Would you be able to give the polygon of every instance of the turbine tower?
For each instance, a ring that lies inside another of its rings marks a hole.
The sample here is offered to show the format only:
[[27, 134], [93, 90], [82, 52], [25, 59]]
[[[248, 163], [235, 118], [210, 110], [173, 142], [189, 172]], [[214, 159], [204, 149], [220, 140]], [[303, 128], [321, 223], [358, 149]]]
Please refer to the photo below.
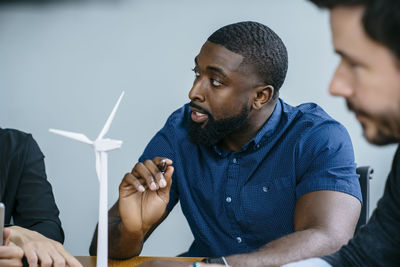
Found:
[[94, 142], [81, 133], [78, 133], [54, 129], [49, 129], [50, 132], [64, 136], [90, 145], [94, 148], [96, 163], [96, 171], [100, 185], [99, 200], [99, 210], [97, 254], [97, 267], [104, 267], [108, 266], [108, 224], [107, 189], [108, 180], [107, 175], [107, 152], [113, 150], [120, 148], [123, 141], [104, 138], [108, 131], [112, 122], [119, 105], [124, 95], [123, 91], [112, 111], [99, 135]]

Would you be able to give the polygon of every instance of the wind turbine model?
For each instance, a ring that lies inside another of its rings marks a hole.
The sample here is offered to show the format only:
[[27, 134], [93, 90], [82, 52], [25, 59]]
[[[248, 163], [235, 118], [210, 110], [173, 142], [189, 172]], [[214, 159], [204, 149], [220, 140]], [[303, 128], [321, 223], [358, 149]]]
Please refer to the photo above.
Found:
[[100, 185], [99, 204], [99, 212], [97, 254], [97, 267], [104, 267], [108, 265], [108, 219], [107, 196], [107, 152], [113, 150], [120, 148], [122, 144], [122, 141], [103, 138], [108, 131], [124, 93], [123, 91], [112, 111], [99, 135], [94, 142], [83, 134], [53, 129], [49, 129], [50, 132], [68, 137], [90, 145], [94, 148], [96, 159], [96, 171]]

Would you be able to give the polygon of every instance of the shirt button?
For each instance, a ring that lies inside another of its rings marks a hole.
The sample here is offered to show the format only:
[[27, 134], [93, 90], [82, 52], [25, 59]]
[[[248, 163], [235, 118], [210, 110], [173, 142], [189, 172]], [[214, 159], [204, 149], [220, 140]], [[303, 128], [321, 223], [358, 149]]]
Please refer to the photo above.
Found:
[[226, 200], [226, 202], [230, 203], [232, 201], [231, 197], [227, 197]]
[[235, 158], [234, 157], [232, 161], [234, 161], [232, 162], [236, 164], [237, 163], [237, 159]]
[[237, 237], [236, 239], [237, 243], [241, 243], [242, 241], [241, 237]]
[[267, 186], [265, 186], [262, 188], [264, 192], [268, 192], [269, 191], [269, 187]]

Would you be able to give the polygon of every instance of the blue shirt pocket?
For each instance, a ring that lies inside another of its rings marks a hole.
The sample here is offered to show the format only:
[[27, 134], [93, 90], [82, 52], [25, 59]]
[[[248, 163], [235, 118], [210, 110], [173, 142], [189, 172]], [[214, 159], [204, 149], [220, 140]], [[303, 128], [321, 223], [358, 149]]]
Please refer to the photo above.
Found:
[[273, 178], [269, 181], [247, 184], [241, 189], [241, 207], [243, 211], [248, 238], [253, 239], [254, 242], [260, 242], [260, 244], [264, 244], [290, 233], [294, 232], [293, 218], [296, 201], [295, 194], [295, 178], [289, 176]]

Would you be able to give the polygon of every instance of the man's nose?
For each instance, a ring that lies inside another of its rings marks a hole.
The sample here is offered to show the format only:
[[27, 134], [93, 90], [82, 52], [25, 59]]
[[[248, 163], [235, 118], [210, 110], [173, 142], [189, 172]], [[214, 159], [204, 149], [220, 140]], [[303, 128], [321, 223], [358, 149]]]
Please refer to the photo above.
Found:
[[346, 68], [343, 64], [344, 63], [340, 63], [335, 72], [333, 77], [332, 78], [329, 88], [329, 93], [334, 96], [340, 96], [346, 98], [350, 97], [353, 93], [354, 92], [352, 79], [352, 75], [351, 71]]
[[193, 84], [193, 85], [190, 91], [189, 92], [189, 96], [190, 100], [195, 101], [204, 102], [205, 98], [204, 93], [204, 79], [202, 79], [199, 77], [198, 77]]

